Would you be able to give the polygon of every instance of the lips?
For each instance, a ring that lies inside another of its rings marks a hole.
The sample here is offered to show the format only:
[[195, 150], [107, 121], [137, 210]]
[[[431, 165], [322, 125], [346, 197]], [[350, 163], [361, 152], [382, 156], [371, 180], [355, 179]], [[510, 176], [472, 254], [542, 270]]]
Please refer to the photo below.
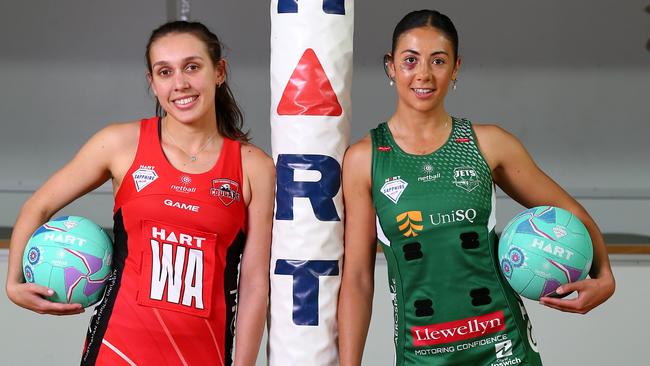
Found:
[[198, 98], [198, 95], [194, 95], [190, 96], [186, 96], [179, 98], [175, 99], [172, 101], [175, 106], [180, 109], [187, 109], [191, 107], [195, 102]]
[[426, 88], [412, 88], [413, 91], [418, 98], [427, 98], [432, 95], [435, 90], [436, 89]]

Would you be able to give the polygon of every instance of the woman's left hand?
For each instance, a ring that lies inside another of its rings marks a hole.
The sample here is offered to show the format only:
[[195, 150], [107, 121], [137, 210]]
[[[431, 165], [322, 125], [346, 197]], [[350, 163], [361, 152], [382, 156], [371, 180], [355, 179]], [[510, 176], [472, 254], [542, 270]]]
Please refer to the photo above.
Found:
[[603, 277], [592, 279], [588, 279], [563, 285], [559, 287], [555, 290], [559, 295], [568, 294], [574, 291], [578, 293], [577, 297], [569, 299], [563, 299], [547, 297], [540, 298], [540, 303], [547, 306], [561, 311], [574, 313], [585, 314], [611, 297], [614, 292], [615, 285], [613, 276], [603, 276]]
[[604, 240], [600, 231], [593, 219], [581, 205], [538, 167], [519, 140], [512, 135], [496, 126], [486, 125], [477, 125], [475, 130], [487, 162], [491, 168], [494, 181], [503, 191], [520, 204], [528, 208], [545, 205], [562, 208], [572, 213], [585, 225], [591, 239], [593, 247], [593, 258], [592, 267], [589, 273], [593, 278], [564, 285], [555, 291], [559, 294], [568, 294], [574, 291], [578, 293], [577, 297], [569, 299], [561, 299], [546, 297], [541, 298], [540, 302], [545, 305], [562, 311], [585, 314], [611, 297], [615, 288], [615, 281], [612, 272]]

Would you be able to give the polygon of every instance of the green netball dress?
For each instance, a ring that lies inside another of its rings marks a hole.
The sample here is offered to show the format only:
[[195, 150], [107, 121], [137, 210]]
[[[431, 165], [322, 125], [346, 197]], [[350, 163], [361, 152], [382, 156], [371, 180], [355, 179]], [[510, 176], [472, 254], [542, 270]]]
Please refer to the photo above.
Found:
[[542, 365], [528, 316], [520, 299], [507, 284], [498, 269], [495, 227], [495, 193], [490, 169], [479, 151], [471, 124], [468, 120], [453, 118], [451, 135], [440, 149], [428, 155], [412, 155], [401, 150], [394, 140], [385, 122], [372, 131], [372, 196], [377, 215], [377, 235], [388, 264], [389, 284], [394, 310], [395, 365], [452, 365], [475, 366]]

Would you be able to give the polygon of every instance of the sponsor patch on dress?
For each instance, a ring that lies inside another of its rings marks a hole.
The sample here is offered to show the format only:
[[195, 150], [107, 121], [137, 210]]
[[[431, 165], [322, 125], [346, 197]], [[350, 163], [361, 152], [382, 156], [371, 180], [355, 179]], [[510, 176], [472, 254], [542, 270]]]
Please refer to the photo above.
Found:
[[458, 187], [463, 189], [468, 192], [470, 192], [476, 188], [480, 183], [477, 172], [474, 168], [470, 167], [458, 167], [454, 169], [454, 174], [453, 183]]
[[133, 180], [135, 184], [137, 193], [139, 192], [157, 179], [158, 179], [158, 175], [155, 170], [153, 166], [147, 166], [141, 165], [139, 169], [138, 169], [132, 173]]
[[235, 201], [240, 201], [241, 199], [240, 188], [239, 183], [233, 180], [225, 178], [218, 178], [212, 180], [212, 187], [210, 190], [210, 195], [219, 198], [224, 205], [228, 206]]
[[402, 194], [408, 185], [409, 184], [398, 176], [394, 177], [388, 178], [383, 185], [380, 190], [382, 194], [383, 194], [390, 200], [394, 203], [397, 203]]

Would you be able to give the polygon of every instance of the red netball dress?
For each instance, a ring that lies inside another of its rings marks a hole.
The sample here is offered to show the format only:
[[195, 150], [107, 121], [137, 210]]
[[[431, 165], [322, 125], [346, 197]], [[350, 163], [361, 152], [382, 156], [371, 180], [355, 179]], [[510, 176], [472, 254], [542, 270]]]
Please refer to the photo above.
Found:
[[245, 210], [242, 194], [242, 175], [240, 146], [238, 142], [225, 138], [218, 160], [212, 169], [202, 174], [185, 173], [175, 168], [167, 161], [160, 144], [160, 123], [158, 117], [141, 121], [138, 147], [134, 162], [125, 176], [115, 200], [114, 215], [114, 270], [107, 284], [104, 298], [95, 309], [88, 332], [81, 365], [231, 365], [237, 292], [238, 267], [244, 244]]

